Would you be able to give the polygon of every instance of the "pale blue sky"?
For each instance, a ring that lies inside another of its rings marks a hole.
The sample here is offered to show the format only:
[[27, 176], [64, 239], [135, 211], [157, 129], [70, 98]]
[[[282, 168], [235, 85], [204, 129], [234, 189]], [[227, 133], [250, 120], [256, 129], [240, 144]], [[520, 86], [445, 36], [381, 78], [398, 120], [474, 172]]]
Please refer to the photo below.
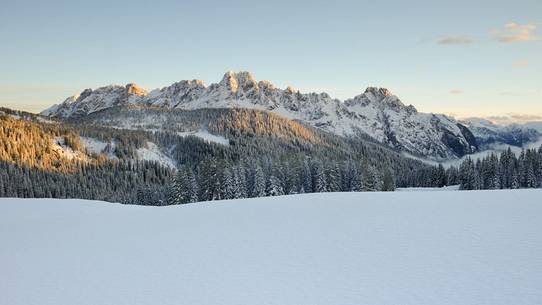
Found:
[[387, 87], [407, 104], [414, 104], [420, 111], [453, 113], [459, 115], [491, 115], [509, 113], [542, 114], [542, 8], [542, 1], [373, 1], [100, 1], [0, 1], [0, 105], [25, 110], [38, 111], [86, 88], [133, 82], [147, 89], [165, 86], [182, 79], [202, 79], [207, 83], [219, 81], [227, 70], [249, 70], [259, 79], [266, 79], [281, 87], [290, 85], [303, 91], [325, 91], [342, 100], [360, 93], [368, 86]]

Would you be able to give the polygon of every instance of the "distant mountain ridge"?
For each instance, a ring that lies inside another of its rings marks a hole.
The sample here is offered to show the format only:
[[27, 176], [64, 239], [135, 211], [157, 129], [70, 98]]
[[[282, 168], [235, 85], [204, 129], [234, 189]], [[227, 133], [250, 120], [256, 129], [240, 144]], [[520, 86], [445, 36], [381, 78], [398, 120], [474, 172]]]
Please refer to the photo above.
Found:
[[528, 143], [537, 141], [542, 135], [542, 133], [535, 129], [536, 125], [522, 124], [518, 124], [502, 125], [496, 124], [489, 120], [482, 118], [477, 118], [473, 117], [461, 120], [461, 123], [468, 127], [472, 132], [476, 138], [481, 148], [489, 148], [494, 144], [504, 144], [521, 147]]
[[290, 87], [283, 89], [276, 88], [269, 81], [256, 81], [249, 72], [227, 72], [220, 82], [206, 86], [201, 80], [188, 80], [180, 81], [166, 87], [148, 92], [131, 83], [125, 86], [106, 86], [95, 90], [87, 89], [78, 96], [70, 97], [60, 104], [43, 111], [43, 115], [63, 119], [82, 117], [92, 113], [112, 107], [132, 105], [170, 109], [239, 108], [248, 108], [269, 111], [293, 120], [297, 120], [329, 132], [347, 137], [367, 135], [386, 145], [401, 151], [436, 159], [446, 159], [458, 157], [477, 151], [478, 143], [469, 129], [454, 119], [441, 114], [419, 113], [413, 105], [406, 106], [386, 88], [369, 87], [361, 94], [344, 101], [332, 98], [326, 93], [302, 93]]

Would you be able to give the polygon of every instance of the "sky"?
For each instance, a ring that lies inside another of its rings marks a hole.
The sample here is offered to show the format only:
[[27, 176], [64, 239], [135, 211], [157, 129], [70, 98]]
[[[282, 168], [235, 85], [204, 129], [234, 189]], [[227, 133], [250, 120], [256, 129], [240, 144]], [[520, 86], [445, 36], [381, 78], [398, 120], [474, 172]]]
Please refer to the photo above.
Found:
[[344, 99], [360, 94], [369, 86], [386, 87], [407, 104], [414, 104], [419, 111], [445, 113], [459, 117], [516, 115], [542, 119], [542, 1], [476, 1], [468, 0], [440, 1], [321, 1], [317, 0], [289, 1], [101, 1], [0, 1], [0, 106], [36, 112], [88, 88], [133, 82], [146, 89], [162, 87], [183, 79], [203, 79], [207, 84], [220, 81], [226, 71], [251, 71], [257, 80], [268, 80], [280, 87], [292, 86], [303, 92], [327, 92], [333, 97]]

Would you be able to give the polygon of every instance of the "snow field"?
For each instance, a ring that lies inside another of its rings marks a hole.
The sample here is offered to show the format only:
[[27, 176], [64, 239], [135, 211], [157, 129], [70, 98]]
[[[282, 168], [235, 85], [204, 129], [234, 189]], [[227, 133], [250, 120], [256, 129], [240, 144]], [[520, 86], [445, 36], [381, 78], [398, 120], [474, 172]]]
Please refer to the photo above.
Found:
[[345, 304], [460, 304], [464, 305], [539, 304], [542, 296], [542, 189], [507, 191], [355, 193], [324, 193], [200, 203], [159, 208], [113, 204], [80, 200], [25, 199], [0, 199], [0, 286], [1, 304], [93, 304]]

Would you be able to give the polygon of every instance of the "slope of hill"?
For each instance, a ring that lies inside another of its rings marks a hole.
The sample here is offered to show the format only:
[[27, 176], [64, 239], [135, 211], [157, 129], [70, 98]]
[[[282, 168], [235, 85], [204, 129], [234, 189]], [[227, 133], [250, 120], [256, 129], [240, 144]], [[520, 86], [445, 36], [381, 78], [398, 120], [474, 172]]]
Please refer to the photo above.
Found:
[[329, 304], [482, 305], [535, 305], [542, 299], [542, 219], [541, 190], [515, 190], [511, 191], [359, 193], [311, 194], [207, 203], [160, 208], [119, 205], [77, 200], [34, 200], [0, 199], [0, 252], [0, 293], [3, 303], [12, 305], [103, 304], [224, 304]]
[[148, 93], [132, 84], [124, 86], [106, 86], [95, 90], [87, 89], [77, 96], [70, 97], [60, 104], [43, 111], [43, 115], [59, 118], [78, 118], [115, 106], [140, 105], [169, 109], [238, 108], [248, 108], [269, 111], [290, 119], [298, 120], [307, 124], [341, 136], [369, 136], [393, 148], [415, 154], [440, 159], [460, 157], [477, 150], [477, 143], [468, 129], [453, 119], [444, 115], [420, 113], [412, 105], [406, 106], [388, 90], [383, 88], [367, 88], [364, 93], [343, 102], [332, 98], [327, 93], [301, 93], [289, 87], [285, 89], [277, 89], [268, 81], [256, 81], [249, 72], [227, 72], [220, 82], [207, 86], [200, 80], [181, 81], [164, 88], [154, 90]]
[[[190, 176], [190, 201], [230, 198], [272, 196], [295, 193], [367, 190], [392, 190], [397, 186], [437, 186], [436, 168], [405, 157], [381, 144], [359, 138], [343, 138], [268, 112], [250, 109], [221, 109], [171, 110], [134, 105], [108, 108], [80, 118], [53, 122], [42, 122], [39, 117], [24, 117], [20, 115], [0, 115], [0, 139], [5, 144], [0, 147], [0, 197], [44, 197], [98, 199], [152, 205], [178, 204], [188, 202], [176, 195], [184, 174]], [[101, 191], [93, 189], [92, 184], [101, 186]], [[181, 169], [173, 179], [172, 175], [177, 169]]]
[[172, 171], [156, 160], [157, 155], [142, 143], [139, 147], [129, 141], [135, 138], [127, 131], [123, 131], [118, 144], [107, 156], [104, 152], [96, 153], [89, 144], [80, 137], [81, 130], [62, 123], [52, 122], [42, 122], [38, 116], [3, 109], [0, 115], [0, 197], [32, 197], [77, 198], [94, 199], [121, 202], [134, 202], [136, 198], [136, 190], [143, 188], [153, 188], [156, 201], [162, 200]]

